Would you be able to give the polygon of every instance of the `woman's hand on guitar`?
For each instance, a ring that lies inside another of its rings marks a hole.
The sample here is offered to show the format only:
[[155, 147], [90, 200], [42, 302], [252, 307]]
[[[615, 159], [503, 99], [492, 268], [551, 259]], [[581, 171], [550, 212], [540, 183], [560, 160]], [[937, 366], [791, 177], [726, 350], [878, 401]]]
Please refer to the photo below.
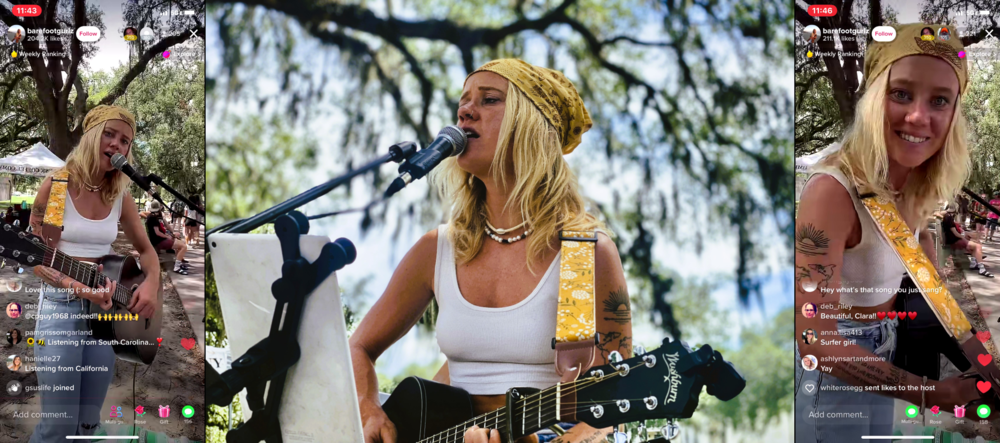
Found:
[[[81, 283], [74, 281], [70, 285], [75, 288], [82, 286], [83, 287], [77, 290], [77, 294], [90, 301], [99, 305], [105, 311], [111, 309], [113, 304], [112, 297], [117, 287], [117, 282], [105, 276], [103, 283], [98, 283], [96, 288], [91, 288], [87, 287]], [[99, 265], [97, 269], [99, 275], [103, 270], [103, 265]]]
[[158, 289], [148, 278], [141, 283], [132, 296], [129, 303], [128, 310], [145, 318], [152, 318], [159, 304], [157, 299], [158, 295]]
[[397, 432], [394, 425], [379, 405], [364, 401], [359, 403], [363, 424], [364, 443], [396, 443], [397, 437]]
[[499, 432], [495, 429], [490, 429], [480, 428], [475, 425], [465, 431], [464, 438], [464, 443], [501, 443]]

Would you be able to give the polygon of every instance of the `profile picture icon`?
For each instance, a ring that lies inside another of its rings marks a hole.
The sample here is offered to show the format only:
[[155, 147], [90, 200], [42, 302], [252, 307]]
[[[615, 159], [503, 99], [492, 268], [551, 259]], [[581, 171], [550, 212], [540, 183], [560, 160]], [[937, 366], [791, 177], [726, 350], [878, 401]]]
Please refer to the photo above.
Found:
[[20, 280], [16, 279], [10, 279], [6, 281], [6, 288], [11, 292], [17, 292], [21, 290], [23, 285]]
[[950, 40], [950, 34], [948, 29], [944, 27], [941, 27], [938, 33], [938, 36], [940, 40], [946, 41]]
[[21, 340], [21, 331], [15, 328], [9, 330], [6, 335], [8, 344], [15, 345], [19, 344]]
[[8, 316], [12, 319], [16, 319], [20, 317], [22, 313], [21, 304], [14, 302], [7, 304], [6, 311]]
[[8, 43], [15, 44], [21, 43], [26, 35], [26, 31], [24, 27], [20, 25], [15, 25], [8, 28], [7, 35], [7, 39]]
[[802, 339], [805, 344], [810, 345], [814, 343], [817, 340], [815, 331], [812, 329], [807, 329], [802, 332]]
[[811, 371], [815, 370], [818, 364], [818, 361], [816, 357], [812, 355], [807, 355], [802, 358], [801, 363], [803, 368], [807, 371]]
[[817, 308], [815, 304], [811, 303], [805, 303], [802, 307], [801, 311], [803, 315], [807, 318], [814, 318], [817, 313]]
[[9, 355], [7, 359], [7, 368], [12, 371], [16, 372], [21, 371], [23, 365], [21, 357], [17, 355]]
[[803, 37], [806, 44], [813, 44], [818, 42], [822, 34], [822, 32], [818, 26], [814, 25], [808, 25], [803, 30]]
[[935, 33], [933, 29], [929, 27], [924, 27], [921, 31], [921, 40], [928, 41], [933, 41], [934, 39]]
[[138, 39], [138, 30], [133, 27], [126, 27], [123, 33], [123, 36], [126, 41], [134, 41]]
[[154, 37], [154, 33], [152, 29], [148, 27], [145, 27], [140, 31], [139, 36], [140, 40], [147, 42], [152, 41]]

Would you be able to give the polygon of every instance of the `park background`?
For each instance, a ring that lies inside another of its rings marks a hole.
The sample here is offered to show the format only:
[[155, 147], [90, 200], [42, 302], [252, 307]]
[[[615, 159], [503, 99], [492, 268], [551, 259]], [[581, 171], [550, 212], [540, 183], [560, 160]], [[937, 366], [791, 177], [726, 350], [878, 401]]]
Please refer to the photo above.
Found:
[[[86, 0], [42, 2], [45, 13], [34, 19], [14, 16], [10, 2], [0, 5], [1, 31], [5, 37], [7, 28], [17, 23], [27, 29], [75, 29], [81, 26], [96, 26], [102, 34], [96, 43], [81, 43], [71, 31], [40, 46], [39, 41], [24, 41], [13, 49], [6, 39], [0, 53], [0, 158], [17, 154], [40, 142], [63, 161], [82, 136], [85, 113], [101, 104], [113, 104], [130, 110], [136, 117], [137, 130], [132, 149], [133, 165], [142, 174], [155, 173], [184, 195], [205, 195], [205, 91], [204, 87], [205, 5], [201, 0], [144, 1]], [[202, 442], [204, 434], [204, 391], [202, 337], [198, 335], [203, 315], [191, 315], [191, 306], [204, 306], [204, 275], [182, 276], [167, 272], [161, 279], [164, 283], [164, 344], [153, 364], [146, 366], [116, 361], [114, 379], [107, 395], [105, 412], [115, 405], [128, 413], [139, 404], [151, 411], [155, 404], [170, 404], [179, 413], [166, 425], [150, 422], [139, 429], [130, 429], [131, 419], [123, 426], [103, 426], [105, 434], [130, 435], [137, 433], [150, 441], [165, 438]], [[26, 441], [38, 419], [0, 420], [0, 441]], [[38, 411], [41, 398], [36, 394], [0, 404], [0, 416], [11, 417], [14, 411]], [[15, 190], [31, 203], [42, 177], [14, 176]], [[8, 260], [0, 273], [0, 279], [21, 279], [26, 287], [38, 287], [42, 282], [28, 270], [18, 275]], [[126, 26], [153, 29], [154, 40], [127, 42], [122, 38]], [[4, 299], [34, 304], [38, 293], [12, 292], [0, 287]], [[43, 51], [69, 54], [65, 57], [38, 58], [12, 57], [11, 49], [27, 52]], [[2, 318], [2, 328], [34, 329], [34, 320]], [[3, 385], [16, 376], [25, 384], [37, 384], [35, 373], [15, 374], [5, 371], [0, 376]], [[112, 248], [119, 254], [136, 253], [121, 231]], [[184, 404], [193, 404], [198, 412], [189, 424], [178, 416]], [[134, 184], [129, 190], [142, 209], [148, 197]], [[181, 338], [196, 337], [200, 345], [190, 350], [180, 347]], [[30, 353], [24, 342], [13, 347], [3, 342], [4, 351]], [[174, 199], [163, 191], [166, 202]]]
[[[633, 312], [634, 343], [654, 349], [666, 335], [719, 349], [749, 380], [745, 392], [727, 404], [703, 394], [696, 417], [682, 422], [682, 442], [791, 441], [793, 322], [791, 276], [793, 212], [792, 151], [792, 6], [788, 1], [495, 0], [462, 2], [429, 0], [326, 3], [298, 1], [209, 1], [207, 19], [208, 227], [255, 213], [385, 153], [387, 146], [404, 139], [427, 143], [440, 127], [454, 123], [456, 105], [466, 74], [492, 58], [513, 57], [565, 72], [580, 91], [595, 123], [576, 150], [565, 158], [580, 178], [584, 193], [614, 232], [627, 276]], [[350, 238], [358, 247], [358, 261], [338, 272], [348, 323], [353, 329], [384, 289], [398, 261], [419, 236], [443, 222], [443, 206], [426, 181], [417, 181], [386, 205], [364, 212], [313, 221], [311, 233]], [[377, 367], [383, 391], [409, 375], [431, 376], [444, 361], [434, 341], [433, 312], [379, 359]], [[362, 206], [381, 192], [396, 172], [388, 165], [302, 208], [308, 215]], [[207, 345], [228, 346], [211, 272], [207, 282]], [[223, 442], [230, 411], [210, 406], [207, 439]], [[237, 402], [233, 413], [235, 424], [243, 419]]]

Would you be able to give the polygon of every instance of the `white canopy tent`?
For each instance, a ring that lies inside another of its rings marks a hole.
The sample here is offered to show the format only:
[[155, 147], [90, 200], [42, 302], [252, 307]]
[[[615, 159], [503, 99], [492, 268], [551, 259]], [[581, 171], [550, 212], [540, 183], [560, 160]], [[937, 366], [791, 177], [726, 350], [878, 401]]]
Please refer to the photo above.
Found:
[[0, 159], [0, 173], [7, 173], [40, 177], [46, 176], [56, 169], [65, 165], [65, 162], [59, 158], [46, 147], [40, 143], [36, 143], [33, 147], [21, 153], [6, 158]]

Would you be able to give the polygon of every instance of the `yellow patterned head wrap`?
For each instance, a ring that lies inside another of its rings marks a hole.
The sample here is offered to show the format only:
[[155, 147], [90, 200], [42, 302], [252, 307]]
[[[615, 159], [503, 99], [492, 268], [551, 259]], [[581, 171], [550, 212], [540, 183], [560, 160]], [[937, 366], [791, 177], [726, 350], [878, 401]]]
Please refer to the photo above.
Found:
[[88, 112], [84, 120], [84, 132], [88, 131], [92, 128], [103, 122], [110, 120], [121, 120], [125, 122], [132, 128], [134, 138], [136, 131], [136, 124], [134, 116], [130, 112], [123, 108], [111, 105], [99, 105]]
[[[890, 42], [871, 42], [867, 47], [864, 64], [864, 76], [866, 89], [876, 77], [884, 71], [894, 62], [904, 57], [914, 55], [928, 55], [940, 58], [949, 63], [955, 71], [960, 84], [960, 95], [965, 92], [968, 79], [968, 70], [966, 58], [960, 58], [957, 54], [965, 49], [955, 28], [946, 25], [934, 24], [913, 23], [893, 26], [896, 30], [896, 38]], [[930, 39], [923, 39], [921, 34], [924, 28], [931, 28], [934, 34]], [[939, 36], [942, 27], [948, 30], [948, 40], [942, 40]]]
[[469, 75], [484, 71], [493, 72], [505, 78], [527, 96], [559, 133], [563, 154], [569, 154], [580, 144], [582, 134], [592, 127], [592, 121], [576, 88], [563, 74], [557, 71], [532, 65], [518, 59], [498, 59], [485, 64]]

